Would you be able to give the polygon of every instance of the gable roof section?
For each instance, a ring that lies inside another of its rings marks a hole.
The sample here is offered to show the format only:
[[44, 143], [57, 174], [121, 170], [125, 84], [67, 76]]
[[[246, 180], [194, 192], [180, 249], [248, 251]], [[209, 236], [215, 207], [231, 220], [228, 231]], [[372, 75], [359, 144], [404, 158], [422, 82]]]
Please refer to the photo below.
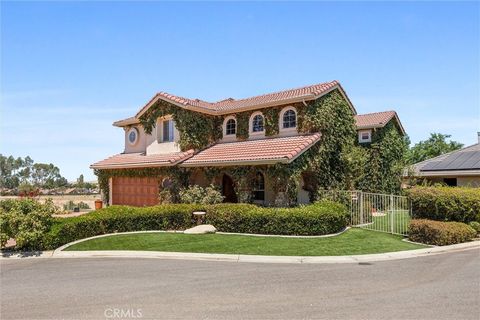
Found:
[[215, 102], [208, 102], [203, 100], [187, 98], [163, 92], [158, 93], [145, 105], [140, 109], [134, 117], [115, 122], [114, 125], [121, 126], [131, 124], [132, 120], [138, 119], [142, 115], [159, 100], [165, 101], [186, 109], [203, 113], [214, 115], [221, 115], [266, 107], [298, 102], [314, 100], [335, 89], [339, 89], [356, 115], [356, 110], [338, 81], [333, 81], [292, 89], [261, 95], [237, 100], [229, 98]]
[[414, 170], [420, 175], [438, 175], [447, 172], [458, 172], [458, 174], [467, 173], [475, 173], [480, 174], [480, 143], [474, 145], [429, 159], [414, 165]]
[[320, 140], [320, 133], [287, 137], [273, 138], [216, 144], [196, 154], [192, 157], [180, 164], [180, 166], [187, 167], [218, 166], [251, 165], [255, 165], [281, 163], [290, 163]]
[[404, 129], [396, 112], [394, 111], [382, 111], [384, 112], [379, 112], [359, 115], [355, 115], [355, 120], [357, 129], [366, 129], [379, 128], [384, 127], [391, 119], [395, 118], [403, 134], [406, 134]]
[[164, 167], [173, 166], [194, 155], [194, 150], [189, 150], [185, 152], [179, 152], [167, 154], [160, 154], [146, 155], [143, 153], [138, 153], [118, 154], [98, 162], [91, 165], [90, 168], [95, 169], [121, 169], [130, 168], [153, 167]]

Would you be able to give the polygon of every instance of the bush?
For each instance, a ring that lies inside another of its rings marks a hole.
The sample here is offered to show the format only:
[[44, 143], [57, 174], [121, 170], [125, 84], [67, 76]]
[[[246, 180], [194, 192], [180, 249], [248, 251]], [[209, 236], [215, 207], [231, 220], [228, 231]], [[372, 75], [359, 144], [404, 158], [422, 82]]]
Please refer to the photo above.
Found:
[[409, 230], [409, 237], [412, 241], [435, 245], [447, 245], [465, 242], [474, 238], [476, 234], [475, 230], [466, 224], [458, 222], [445, 222], [423, 219], [419, 219], [410, 221]]
[[480, 234], [480, 223], [476, 221], [473, 221], [469, 223], [469, 226], [473, 228], [477, 233], [478, 234]]
[[415, 187], [407, 191], [408, 195], [412, 202], [412, 213], [414, 218], [421, 218], [444, 221], [455, 221], [467, 223], [471, 221], [475, 221], [480, 222], [480, 188], [452, 187]]
[[43, 248], [45, 246], [43, 242], [45, 233], [49, 230], [52, 223], [52, 214], [58, 213], [58, 209], [53, 203], [51, 198], [42, 203], [33, 199], [24, 198], [17, 200], [16, 199], [0, 201], [0, 246], [4, 246], [9, 238], [14, 238], [16, 242], [16, 247], [20, 249], [27, 249], [34, 250]]
[[63, 205], [63, 209], [66, 210], [72, 210], [77, 207], [80, 209], [90, 209], [90, 206], [86, 203], [81, 201], [78, 203], [73, 202], [75, 201], [70, 200], [70, 201]]
[[45, 249], [53, 249], [70, 242], [97, 235], [119, 232], [155, 230], [182, 230], [191, 227], [196, 223], [192, 219], [192, 212], [205, 209], [207, 213], [206, 217], [207, 223], [213, 224], [219, 231], [228, 232], [296, 235], [320, 235], [338, 232], [346, 227], [349, 215], [344, 205], [328, 201], [324, 201], [316, 204], [294, 208], [264, 208], [249, 204], [217, 204], [213, 205], [179, 204], [160, 205], [152, 207], [138, 208], [123, 206], [113, 206], [95, 211], [82, 216], [69, 218], [57, 218], [50, 231], [46, 234], [44, 239]]
[[321, 235], [339, 232], [347, 226], [349, 215], [345, 206], [336, 202], [326, 201], [322, 201], [311, 205], [297, 207], [295, 208], [264, 208], [249, 204], [221, 204], [212, 206], [208, 209], [206, 217], [207, 223], [213, 224], [219, 231], [228, 232], [263, 234], [294, 235]]
[[193, 185], [183, 189], [179, 192], [180, 198], [180, 202], [190, 204], [212, 204], [221, 203], [224, 198], [219, 190], [218, 190], [212, 185], [205, 188], [201, 187], [197, 185]]

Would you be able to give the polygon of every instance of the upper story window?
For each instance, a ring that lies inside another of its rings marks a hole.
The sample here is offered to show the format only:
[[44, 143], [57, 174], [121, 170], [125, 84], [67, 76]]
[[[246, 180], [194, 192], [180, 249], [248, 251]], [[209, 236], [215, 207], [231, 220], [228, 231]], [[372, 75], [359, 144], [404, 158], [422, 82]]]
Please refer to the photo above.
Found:
[[130, 128], [127, 134], [127, 138], [130, 145], [135, 145], [138, 140], [138, 130], [135, 128]]
[[365, 130], [363, 131], [359, 131], [358, 134], [358, 139], [359, 143], [366, 143], [371, 142], [371, 131], [369, 130]]
[[279, 121], [279, 125], [280, 131], [295, 131], [297, 127], [297, 113], [295, 108], [293, 107], [285, 107], [280, 113]]
[[250, 133], [263, 133], [264, 131], [264, 118], [262, 114], [263, 113], [257, 112], [255, 113], [253, 113], [250, 118]]
[[163, 120], [162, 123], [162, 141], [165, 142], [170, 142], [174, 141], [174, 129], [173, 120], [169, 119], [171, 120]]
[[296, 114], [294, 110], [290, 109], [291, 110], [287, 110], [283, 115], [283, 128], [295, 128], [296, 126]]
[[229, 136], [235, 136], [236, 134], [236, 122], [235, 118], [231, 116], [226, 118], [224, 124], [224, 135]]

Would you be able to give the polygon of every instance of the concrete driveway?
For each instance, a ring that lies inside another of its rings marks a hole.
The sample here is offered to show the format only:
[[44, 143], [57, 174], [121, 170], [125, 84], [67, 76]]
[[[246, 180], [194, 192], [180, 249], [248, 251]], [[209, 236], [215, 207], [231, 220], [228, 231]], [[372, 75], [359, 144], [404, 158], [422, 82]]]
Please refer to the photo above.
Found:
[[365, 264], [335, 264], [315, 265], [238, 263], [176, 260], [110, 258], [96, 259], [42, 259], [4, 260], [0, 262], [1, 272], [1, 319], [248, 319], [479, 319], [480, 309], [480, 250], [475, 249], [459, 252], [411, 259]]

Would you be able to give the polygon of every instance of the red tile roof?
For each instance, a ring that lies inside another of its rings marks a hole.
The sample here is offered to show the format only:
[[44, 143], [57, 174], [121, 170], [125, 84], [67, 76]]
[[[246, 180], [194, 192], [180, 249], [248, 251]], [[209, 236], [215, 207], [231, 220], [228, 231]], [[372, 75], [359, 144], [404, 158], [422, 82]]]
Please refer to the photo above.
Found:
[[180, 166], [194, 167], [201, 166], [225, 166], [243, 164], [271, 164], [279, 162], [284, 163], [289, 163], [320, 140], [320, 133], [313, 134], [287, 137], [274, 138], [217, 144], [202, 151], [180, 164]]
[[245, 109], [253, 109], [259, 107], [270, 106], [289, 103], [293, 101], [309, 100], [313, 100], [337, 87], [341, 88], [340, 83], [334, 79], [334, 81], [317, 84], [263, 95], [237, 100], [230, 98], [215, 102], [209, 102], [198, 99], [191, 99], [163, 92], [158, 93], [135, 115], [136, 119], [140, 116], [159, 99], [176, 104], [182, 107], [189, 108], [196, 111], [214, 114], [226, 114]]
[[356, 126], [358, 130], [359, 129], [375, 128], [384, 127], [391, 119], [395, 117], [403, 133], [405, 132], [401, 123], [395, 111], [385, 111], [383, 112], [379, 112], [360, 115], [355, 115]]
[[93, 164], [89, 167], [93, 169], [114, 169], [138, 167], [152, 167], [173, 166], [186, 159], [192, 156], [194, 152], [193, 150], [188, 150], [190, 151], [165, 154], [160, 154], [146, 155], [143, 153], [138, 153], [118, 154]]

